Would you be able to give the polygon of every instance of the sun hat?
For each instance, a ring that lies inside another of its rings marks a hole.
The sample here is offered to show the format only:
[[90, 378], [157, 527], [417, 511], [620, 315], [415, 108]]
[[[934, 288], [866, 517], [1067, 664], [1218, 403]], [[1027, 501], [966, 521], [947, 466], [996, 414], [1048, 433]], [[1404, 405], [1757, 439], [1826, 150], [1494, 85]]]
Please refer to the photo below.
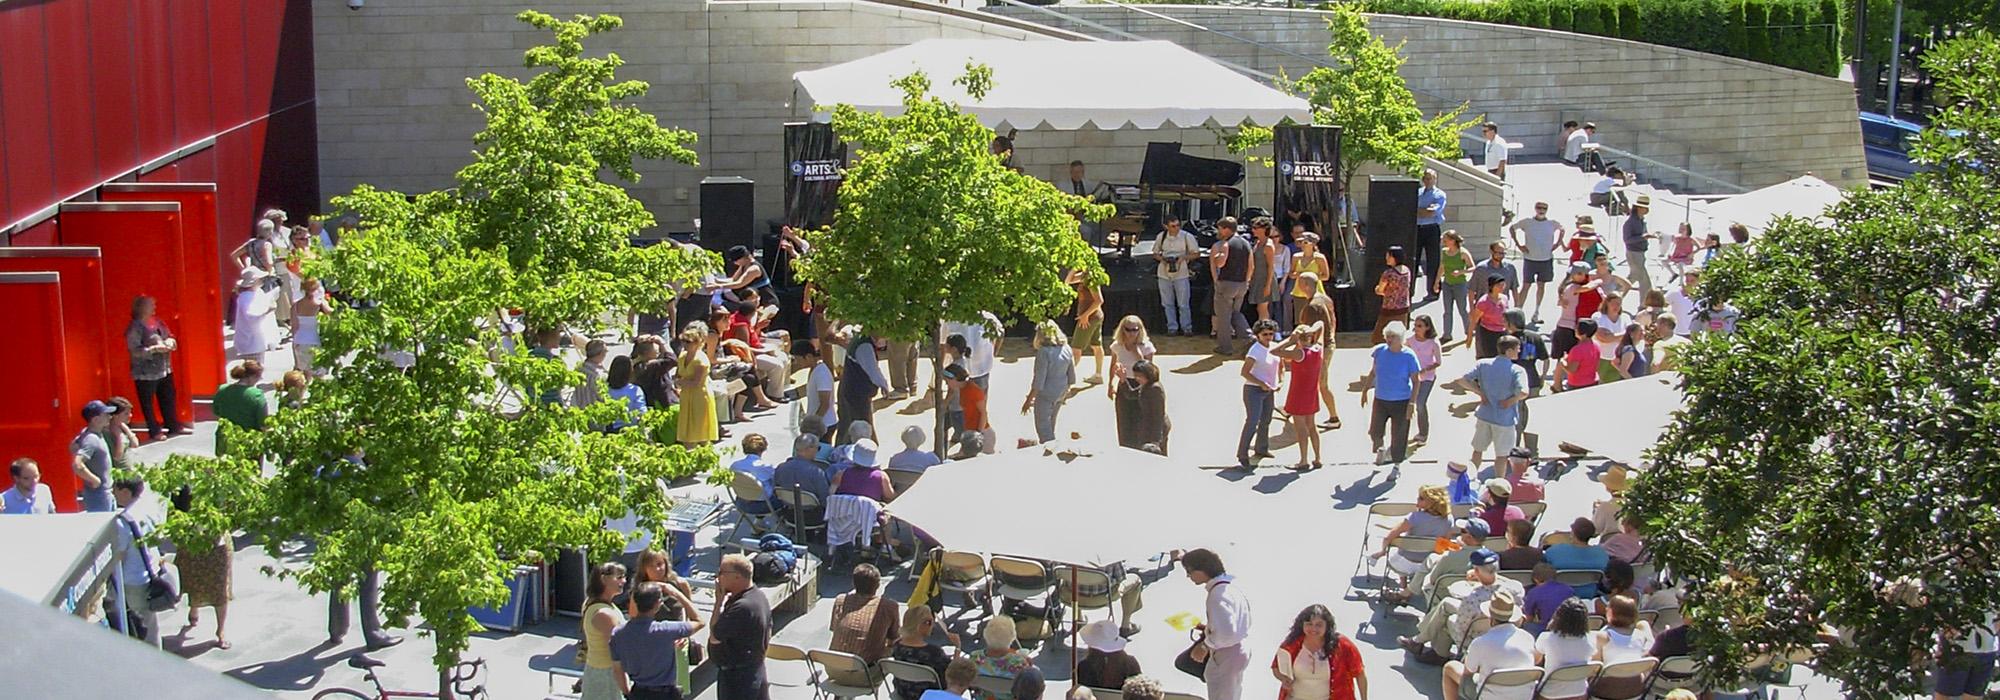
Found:
[[1108, 619], [1093, 622], [1085, 626], [1080, 633], [1081, 639], [1087, 648], [1098, 651], [1110, 653], [1124, 650], [1128, 641], [1120, 636], [1117, 623]]
[[1496, 496], [1504, 498], [1511, 497], [1512, 485], [1504, 479], [1497, 478], [1486, 481], [1484, 487], [1486, 491]]
[[856, 441], [852, 447], [850, 461], [859, 466], [881, 468], [882, 462], [877, 444], [873, 439], [865, 438]]
[[1492, 598], [1481, 605], [1481, 610], [1488, 616], [1505, 620], [1511, 622], [1515, 620], [1518, 612], [1514, 595], [1511, 590], [1502, 589], [1495, 592]]
[[238, 287], [249, 287], [258, 285], [266, 278], [271, 275], [260, 268], [252, 267], [244, 269], [239, 276]]
[[1651, 201], [1648, 195], [1640, 194], [1636, 198], [1631, 205], [1635, 207], [1651, 207]]
[[1600, 481], [1608, 493], [1616, 494], [1621, 493], [1629, 489], [1628, 470], [1621, 466], [1615, 465], [1600, 476]]

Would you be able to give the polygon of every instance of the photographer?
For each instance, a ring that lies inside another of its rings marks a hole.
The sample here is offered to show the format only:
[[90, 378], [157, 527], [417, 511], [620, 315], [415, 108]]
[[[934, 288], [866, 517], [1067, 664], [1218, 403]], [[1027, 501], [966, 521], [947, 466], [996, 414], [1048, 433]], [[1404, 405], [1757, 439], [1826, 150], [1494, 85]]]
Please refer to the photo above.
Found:
[[1161, 301], [1167, 321], [1166, 334], [1193, 336], [1191, 305], [1191, 265], [1200, 255], [1200, 245], [1195, 237], [1182, 229], [1180, 217], [1170, 213], [1164, 217], [1164, 228], [1155, 241], [1154, 255], [1157, 261], [1156, 272]]

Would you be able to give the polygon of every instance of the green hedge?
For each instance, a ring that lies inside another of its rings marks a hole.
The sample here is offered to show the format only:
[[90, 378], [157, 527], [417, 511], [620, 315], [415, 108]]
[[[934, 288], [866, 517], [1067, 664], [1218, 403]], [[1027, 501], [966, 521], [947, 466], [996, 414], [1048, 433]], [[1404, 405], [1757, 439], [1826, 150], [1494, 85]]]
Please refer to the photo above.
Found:
[[1831, 76], [1837, 74], [1840, 66], [1839, 36], [1843, 9], [1839, 0], [1365, 0], [1369, 11], [1376, 13], [1432, 17], [1541, 28], [1631, 40], [1724, 55]]

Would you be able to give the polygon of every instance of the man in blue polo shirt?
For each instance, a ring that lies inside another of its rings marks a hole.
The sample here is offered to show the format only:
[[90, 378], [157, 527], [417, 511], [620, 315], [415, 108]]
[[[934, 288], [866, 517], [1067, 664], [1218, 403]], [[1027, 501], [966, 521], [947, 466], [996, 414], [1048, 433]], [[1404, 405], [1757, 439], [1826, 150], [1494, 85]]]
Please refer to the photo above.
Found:
[[1416, 243], [1411, 266], [1413, 279], [1419, 268], [1427, 280], [1428, 298], [1436, 298], [1440, 292], [1438, 273], [1441, 257], [1441, 236], [1447, 202], [1447, 194], [1436, 186], [1437, 174], [1433, 169], [1426, 169], [1422, 175], [1422, 185], [1417, 196], [1417, 230]]
[[[1389, 479], [1394, 480], [1400, 475], [1400, 465], [1406, 454], [1409, 423], [1414, 410], [1412, 400], [1416, 391], [1421, 364], [1415, 352], [1405, 345], [1405, 327], [1400, 323], [1392, 323], [1383, 330], [1385, 342], [1373, 348], [1371, 372], [1363, 379], [1362, 402], [1372, 408], [1369, 433], [1376, 455], [1377, 464], [1393, 464]], [[1391, 430], [1390, 443], [1386, 450], [1383, 445], [1385, 423]], [[1372, 389], [1377, 394], [1374, 402], [1369, 405], [1368, 392]]]
[[1493, 473], [1504, 477], [1507, 473], [1503, 459], [1516, 445], [1519, 404], [1528, 397], [1528, 374], [1516, 364], [1522, 343], [1517, 336], [1505, 335], [1496, 342], [1497, 356], [1481, 360], [1454, 384], [1472, 391], [1480, 400], [1474, 412], [1476, 418], [1472, 441], [1472, 454], [1470, 463], [1476, 467], [1480, 464], [1485, 448], [1493, 449]]
[[[678, 661], [683, 652], [679, 644], [705, 627], [694, 614], [695, 606], [679, 588], [656, 582], [647, 582], [639, 585], [631, 600], [640, 613], [615, 630], [610, 637], [609, 645], [621, 690], [628, 700], [682, 700], [682, 691], [677, 684]], [[690, 617], [689, 621], [661, 621], [654, 618], [663, 609], [664, 595], [671, 595], [678, 603], [682, 614]]]

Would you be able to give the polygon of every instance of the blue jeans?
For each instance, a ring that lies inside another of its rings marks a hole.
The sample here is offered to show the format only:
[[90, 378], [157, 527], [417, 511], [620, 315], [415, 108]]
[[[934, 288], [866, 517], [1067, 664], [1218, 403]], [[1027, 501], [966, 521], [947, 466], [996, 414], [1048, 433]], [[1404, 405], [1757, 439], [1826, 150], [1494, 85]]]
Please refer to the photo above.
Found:
[[1454, 314], [1469, 327], [1468, 283], [1447, 283], [1442, 286], [1442, 338], [1453, 338], [1453, 320]]
[[1436, 379], [1421, 380], [1416, 398], [1417, 404], [1417, 435], [1427, 437], [1430, 424], [1430, 418], [1428, 410], [1428, 400], [1434, 388]]
[[1275, 392], [1259, 386], [1245, 384], [1243, 394], [1243, 400], [1246, 412], [1245, 423], [1241, 434], [1237, 453], [1239, 463], [1248, 465], [1250, 459], [1252, 444], [1254, 438], [1256, 452], [1263, 453], [1269, 452], [1269, 432], [1268, 427], [1274, 412]]
[[105, 489], [84, 489], [79, 491], [83, 511], [92, 513], [109, 512], [115, 512], [117, 508], [108, 484]]
[[1056, 439], [1056, 419], [1060, 406], [1061, 395], [1050, 396], [1038, 395], [1033, 403], [1033, 417], [1039, 442], [1047, 443]]
[[1166, 316], [1167, 333], [1185, 332], [1193, 332], [1191, 306], [1191, 278], [1183, 277], [1179, 279], [1157, 279], [1161, 302]]

